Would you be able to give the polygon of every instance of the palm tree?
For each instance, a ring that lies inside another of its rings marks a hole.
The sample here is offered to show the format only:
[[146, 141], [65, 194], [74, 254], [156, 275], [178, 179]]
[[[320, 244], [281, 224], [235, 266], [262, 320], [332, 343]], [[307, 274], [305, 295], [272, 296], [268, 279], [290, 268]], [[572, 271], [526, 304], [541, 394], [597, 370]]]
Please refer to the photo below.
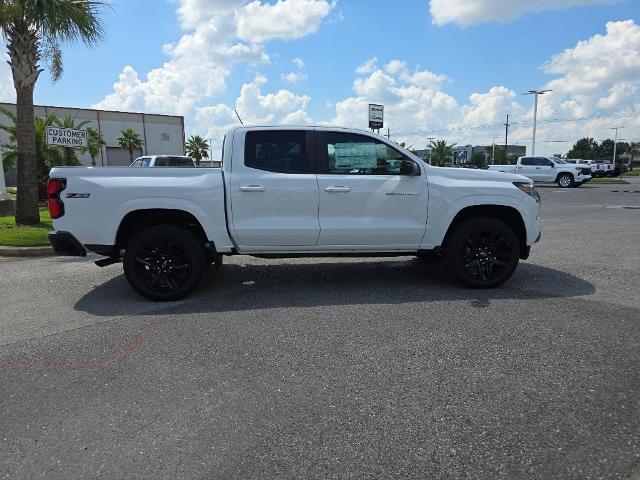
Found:
[[130, 165], [134, 160], [133, 156], [134, 150], [142, 148], [144, 143], [139, 134], [134, 130], [130, 128], [121, 131], [121, 136], [117, 140], [117, 142], [120, 147], [129, 151], [130, 161]]
[[199, 166], [202, 158], [209, 158], [209, 145], [205, 139], [198, 135], [192, 135], [188, 140], [186, 144], [186, 153], [196, 161], [196, 165]]
[[[48, 145], [46, 137], [46, 129], [56, 124], [57, 118], [55, 114], [50, 114], [45, 119], [36, 118], [33, 123], [37, 167], [36, 172], [36, 183], [38, 191], [38, 197], [43, 199], [46, 195], [46, 183], [50, 169], [56, 166], [60, 166], [64, 165], [64, 154], [60, 147]], [[8, 135], [10, 143], [0, 145], [3, 149], [3, 161], [7, 164], [15, 164], [18, 154], [16, 142], [17, 136], [17, 116], [12, 112], [0, 106], [0, 113], [4, 114], [9, 119], [11, 123], [6, 125], [0, 125], [0, 130], [5, 131]]]
[[631, 155], [630, 166], [630, 170], [633, 170], [633, 166], [635, 157], [636, 155], [640, 154], [640, 142], [630, 142], [629, 145], [629, 150], [628, 150]]
[[446, 140], [437, 140], [435, 141], [431, 140], [429, 146], [431, 149], [431, 164], [438, 166], [443, 166], [451, 160], [453, 155], [453, 147], [457, 144], [448, 145]]
[[7, 46], [16, 95], [16, 119], [17, 133], [16, 137], [18, 178], [17, 182], [20, 193], [17, 199], [16, 224], [35, 225], [39, 223], [36, 145], [35, 141], [33, 96], [36, 82], [42, 70], [38, 63], [43, 58], [47, 64], [54, 81], [61, 77], [63, 70], [61, 43], [80, 39], [90, 46], [98, 41], [102, 34], [98, 10], [104, 3], [94, 0], [0, 0], [0, 30]]
[[102, 151], [102, 147], [106, 145], [104, 138], [100, 132], [96, 129], [89, 127], [87, 130], [88, 137], [87, 146], [85, 150], [90, 154], [92, 166], [96, 167], [96, 159], [97, 155]]
[[[55, 126], [62, 128], [74, 129], [78, 130], [81, 129], [90, 123], [87, 119], [77, 124], [75, 123], [76, 117], [69, 115], [65, 115], [61, 122], [60, 119], [56, 119]], [[63, 147], [65, 156], [65, 166], [75, 166], [82, 165], [76, 154], [78, 149], [73, 147]]]

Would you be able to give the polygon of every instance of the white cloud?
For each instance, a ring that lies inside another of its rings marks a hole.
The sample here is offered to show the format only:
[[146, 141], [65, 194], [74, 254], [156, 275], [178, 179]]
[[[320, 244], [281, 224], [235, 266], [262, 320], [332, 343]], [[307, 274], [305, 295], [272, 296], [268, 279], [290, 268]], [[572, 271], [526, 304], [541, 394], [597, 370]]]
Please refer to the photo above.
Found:
[[486, 22], [506, 22], [514, 20], [527, 13], [553, 9], [563, 9], [581, 5], [610, 4], [615, 3], [620, 0], [430, 0], [430, 11], [434, 24], [443, 25], [450, 23], [455, 23], [464, 27]]
[[[197, 107], [195, 111], [194, 118], [199, 133], [209, 138], [221, 140], [227, 130], [238, 122], [234, 109], [237, 110], [245, 124], [309, 124], [314, 122], [305, 110], [310, 102], [310, 97], [305, 95], [297, 95], [287, 90], [282, 89], [274, 93], [263, 93], [262, 88], [268, 83], [268, 79], [262, 75], [257, 75], [253, 81], [243, 85], [233, 107], [221, 103], [216, 105]], [[218, 155], [222, 145], [213, 144], [214, 156]]]
[[303, 60], [299, 58], [295, 58], [291, 61], [298, 67], [296, 68], [300, 69], [304, 68], [305, 64]]
[[237, 11], [237, 30], [239, 38], [253, 42], [262, 42], [273, 39], [293, 39], [305, 36], [316, 31], [322, 21], [329, 13], [335, 4], [331, 4], [324, 0], [277, 0], [275, 4], [264, 3], [260, 0], [255, 0]]
[[366, 74], [370, 73], [376, 69], [377, 67], [377, 59], [378, 58], [374, 57], [369, 59], [365, 62], [356, 68], [356, 73], [361, 74]]
[[181, 25], [186, 31], [176, 43], [164, 46], [164, 51], [170, 59], [162, 65], [141, 77], [130, 65], [124, 68], [114, 86], [114, 90], [94, 106], [98, 108], [134, 109], [160, 113], [178, 113], [189, 116], [196, 107], [226, 91], [226, 79], [238, 64], [259, 65], [270, 61], [261, 42], [274, 38], [295, 39], [315, 31], [334, 5], [324, 0], [279, 0], [275, 3], [263, 3], [259, 1], [248, 3], [244, 0], [179, 0], [178, 13]]
[[[367, 128], [367, 103], [379, 103], [385, 104], [385, 126], [390, 128], [394, 140], [407, 142], [421, 148], [425, 145], [427, 136], [435, 136], [462, 144], [490, 144], [494, 136], [500, 144], [504, 137], [504, 122], [508, 113], [512, 124], [508, 140], [531, 147], [533, 97], [521, 95], [507, 86], [495, 86], [483, 92], [472, 93], [466, 101], [459, 102], [445, 91], [447, 76], [425, 70], [411, 71], [403, 60], [394, 60], [387, 63], [383, 69], [376, 68], [377, 60], [371, 59], [353, 83], [354, 96], [336, 102], [333, 124]], [[536, 152], [550, 154], [567, 151], [577, 139], [588, 135], [600, 140], [611, 136], [610, 128], [622, 123], [628, 127], [624, 130], [627, 138], [637, 140], [637, 133], [640, 129], [640, 116], [618, 117], [640, 111], [640, 26], [630, 21], [611, 22], [606, 25], [606, 33], [591, 37], [553, 56], [543, 67], [545, 72], [556, 77], [539, 87], [554, 89], [539, 98], [537, 143]], [[575, 118], [588, 119], [583, 121], [555, 121]]]
[[299, 72], [290, 72], [287, 74], [283, 74], [282, 77], [285, 80], [294, 84], [300, 82], [298, 81], [306, 80], [309, 76], [305, 73]]
[[[390, 74], [396, 74], [406, 69], [406, 63], [407, 62], [395, 59], [387, 63], [384, 68], [385, 71]], [[367, 72], [361, 72], [364, 73], [369, 73]]]

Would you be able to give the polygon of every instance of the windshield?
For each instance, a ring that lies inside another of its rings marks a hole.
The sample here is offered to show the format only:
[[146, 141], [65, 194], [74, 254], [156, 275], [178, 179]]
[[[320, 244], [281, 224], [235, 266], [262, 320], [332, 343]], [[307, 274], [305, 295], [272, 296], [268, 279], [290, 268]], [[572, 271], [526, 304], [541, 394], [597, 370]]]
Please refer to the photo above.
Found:
[[567, 162], [561, 159], [557, 158], [554, 157], [552, 160], [557, 163], [560, 164], [566, 164]]

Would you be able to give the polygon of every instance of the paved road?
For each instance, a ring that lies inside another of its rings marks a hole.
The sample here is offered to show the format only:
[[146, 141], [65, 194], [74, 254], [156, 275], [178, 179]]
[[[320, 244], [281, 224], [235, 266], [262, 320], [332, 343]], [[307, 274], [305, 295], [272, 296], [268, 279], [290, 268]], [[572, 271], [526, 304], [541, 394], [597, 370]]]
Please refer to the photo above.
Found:
[[488, 478], [638, 478], [640, 455], [640, 182], [621, 187], [587, 185], [578, 189], [542, 188], [544, 237], [507, 285], [492, 291], [467, 291], [448, 280], [441, 267], [406, 258], [377, 259], [267, 260], [235, 257], [218, 272], [212, 271], [194, 297], [171, 304], [152, 304], [130, 292], [117, 265], [99, 269], [86, 260], [56, 258], [0, 261], [0, 478]]

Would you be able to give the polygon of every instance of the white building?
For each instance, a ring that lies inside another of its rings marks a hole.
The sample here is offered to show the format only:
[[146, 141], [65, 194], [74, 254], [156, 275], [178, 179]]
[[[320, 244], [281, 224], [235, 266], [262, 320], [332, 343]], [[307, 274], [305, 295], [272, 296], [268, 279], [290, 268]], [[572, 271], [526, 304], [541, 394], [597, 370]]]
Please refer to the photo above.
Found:
[[[35, 110], [35, 117], [43, 118], [50, 114], [54, 114], [62, 121], [65, 116], [69, 115], [75, 118], [75, 124], [85, 120], [89, 122], [84, 128], [89, 127], [97, 129], [104, 137], [106, 145], [96, 159], [96, 166], [129, 166], [129, 152], [118, 145], [117, 140], [123, 130], [130, 128], [137, 132], [144, 142], [143, 148], [133, 153], [135, 158], [142, 155], [184, 155], [185, 149], [184, 117], [154, 114], [86, 109], [65, 107], [43, 106], [36, 105]], [[82, 154], [78, 151], [78, 157], [84, 165], [91, 165], [91, 159], [88, 153]], [[15, 104], [0, 103], [2, 107], [15, 112]], [[8, 143], [6, 132], [0, 131], [0, 143]], [[7, 185], [14, 184], [15, 175], [10, 173], [7, 177]], [[7, 124], [11, 121], [0, 113], [0, 124]]]

